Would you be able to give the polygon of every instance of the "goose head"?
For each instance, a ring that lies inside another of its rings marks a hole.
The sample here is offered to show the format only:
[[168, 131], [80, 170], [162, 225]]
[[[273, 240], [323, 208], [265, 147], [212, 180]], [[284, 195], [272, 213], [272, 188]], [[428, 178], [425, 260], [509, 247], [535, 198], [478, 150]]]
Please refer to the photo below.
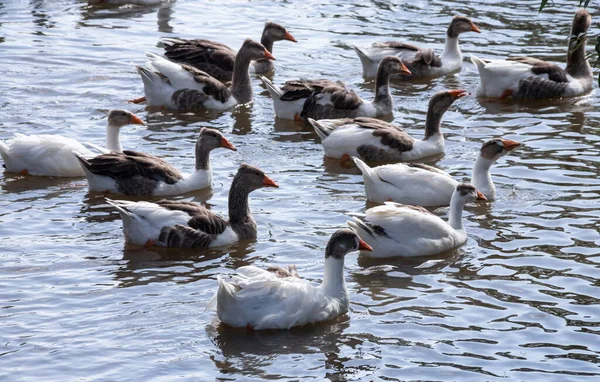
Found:
[[430, 100], [429, 105], [428, 114], [430, 113], [440, 116], [446, 112], [448, 108], [452, 105], [454, 101], [468, 95], [468, 91], [461, 89], [453, 90], [441, 91], [435, 94]]
[[398, 57], [394, 56], [385, 56], [381, 61], [379, 65], [385, 72], [391, 75], [394, 74], [402, 74], [408, 76], [412, 74], [410, 71]]
[[587, 33], [591, 23], [591, 15], [587, 10], [582, 8], [578, 10], [575, 14], [572, 25], [572, 29], [571, 31], [572, 37], [577, 37], [583, 33]]
[[276, 23], [272, 22], [266, 22], [264, 28], [263, 32], [263, 36], [274, 42], [276, 41], [289, 40], [287, 41], [297, 42], [297, 40], [282, 26]]
[[144, 121], [132, 113], [126, 110], [120, 109], [115, 109], [109, 111], [108, 118], [108, 126], [111, 127], [120, 128], [124, 126], [132, 124], [145, 125]]
[[461, 203], [463, 205], [467, 203], [472, 202], [476, 200], [486, 200], [488, 199], [471, 184], [465, 183], [461, 183], [456, 186], [454, 193], [455, 195]]
[[448, 28], [447, 32], [447, 36], [452, 38], [456, 38], [462, 33], [469, 32], [473, 32], [480, 33], [479, 28], [468, 18], [464, 16], [455, 16], [452, 20]]
[[480, 154], [483, 158], [487, 159], [492, 162], [494, 162], [514, 149], [522, 145], [518, 142], [506, 139], [493, 139], [488, 141], [483, 144], [480, 150]]
[[242, 186], [247, 192], [251, 192], [260, 188], [269, 187], [273, 187], [278, 188], [280, 187], [261, 170], [257, 167], [246, 164], [242, 164], [239, 168], [233, 182]]
[[221, 148], [225, 148], [234, 151], [238, 151], [233, 144], [223, 136], [221, 132], [217, 130], [205, 127], [201, 129], [199, 137], [196, 144], [197, 150], [201, 147], [202, 149], [210, 151], [214, 149]]
[[357, 233], [351, 229], [347, 228], [345, 229], [341, 229], [335, 232], [331, 237], [327, 245], [325, 252], [325, 258], [343, 259], [345, 255], [351, 252], [359, 250], [364, 251], [372, 251], [373, 249], [371, 246], [358, 237]]
[[251, 60], [255, 60], [266, 59], [275, 60], [275, 57], [261, 44], [248, 38], [244, 42], [238, 53], [240, 55], [248, 58]]

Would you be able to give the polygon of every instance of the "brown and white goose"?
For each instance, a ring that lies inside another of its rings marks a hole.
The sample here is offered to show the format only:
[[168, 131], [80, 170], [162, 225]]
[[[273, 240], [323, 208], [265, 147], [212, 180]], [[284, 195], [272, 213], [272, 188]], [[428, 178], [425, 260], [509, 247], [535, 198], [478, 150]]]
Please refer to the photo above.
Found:
[[[75, 177], [80, 177], [85, 175], [77, 159], [73, 156], [72, 151], [76, 151], [85, 157], [92, 157], [101, 153], [113, 151], [120, 152], [122, 148], [119, 136], [120, 130], [124, 125], [135, 124], [143, 125], [145, 124], [139, 117], [128, 111], [119, 109], [110, 111], [107, 118], [106, 137], [106, 148], [87, 142], [82, 143], [74, 139], [59, 135], [33, 135], [15, 134], [14, 138], [6, 142], [0, 141], [0, 151], [6, 171], [10, 172], [40, 176]], [[97, 152], [92, 151], [88, 147], [97, 150]]]
[[476, 66], [479, 72], [480, 80], [477, 96], [504, 99], [512, 96], [513, 99], [544, 99], [558, 97], [573, 97], [582, 95], [591, 91], [593, 83], [592, 69], [586, 57], [586, 46], [587, 32], [591, 23], [591, 17], [588, 11], [584, 9], [579, 9], [574, 16], [568, 45], [567, 64], [565, 69], [551, 63], [536, 58], [526, 57], [512, 57], [505, 60], [483, 60], [471, 54], [471, 60]]
[[338, 159], [349, 159], [352, 155], [367, 161], [411, 161], [443, 153], [444, 149], [444, 138], [440, 128], [441, 118], [454, 101], [467, 95], [466, 90], [451, 90], [440, 92], [434, 95], [430, 101], [425, 124], [425, 137], [421, 140], [417, 140], [405, 132], [399, 127], [390, 123], [371, 118], [337, 119], [316, 121], [312, 119], [308, 120], [321, 140], [326, 156]]
[[74, 152], [79, 161], [87, 179], [89, 191], [98, 192], [109, 192], [118, 194], [139, 196], [146, 195], [164, 196], [169, 195], [177, 195], [204, 188], [210, 187], [212, 180], [212, 170], [210, 165], [209, 156], [212, 150], [220, 147], [232, 150], [237, 150], [219, 131], [208, 128], [202, 128], [196, 143], [195, 152], [196, 160], [195, 171], [191, 174], [183, 174], [164, 160], [149, 154], [126, 150], [122, 152], [113, 152], [90, 158], [86, 158]]
[[309, 80], [287, 81], [281, 89], [277, 88], [270, 80], [261, 76], [263, 82], [271, 95], [276, 116], [283, 119], [304, 119], [308, 118], [319, 119], [353, 117], [380, 117], [391, 115], [393, 111], [393, 99], [390, 93], [389, 84], [390, 76], [396, 74], [411, 75], [409, 71], [399, 58], [390, 56], [382, 59], [379, 65], [375, 86], [375, 97], [373, 101], [366, 101], [360, 98], [354, 91], [347, 89], [343, 83], [335, 82], [328, 80]]
[[176, 63], [151, 53], [146, 54], [149, 59], [147, 68], [135, 66], [144, 83], [145, 97], [132, 101], [138, 103], [146, 99], [148, 106], [164, 107], [169, 109], [190, 111], [204, 109], [226, 110], [236, 105], [252, 101], [252, 86], [248, 70], [251, 60], [262, 58], [275, 59], [264, 46], [247, 38], [236, 56], [233, 78], [230, 87], [226, 87], [223, 83], [206, 73], [190, 66]]
[[434, 77], [441, 76], [459, 70], [462, 64], [462, 55], [459, 46], [458, 39], [460, 34], [471, 31], [480, 33], [479, 29], [469, 18], [462, 16], [455, 16], [452, 20], [447, 30], [445, 46], [444, 50], [440, 56], [436, 55], [432, 48], [423, 48], [410, 44], [391, 41], [392, 42], [375, 43], [371, 46], [363, 49], [353, 46], [361, 61], [363, 68], [363, 75], [368, 78], [375, 77], [377, 72], [377, 66], [383, 57], [391, 55], [398, 56], [406, 65], [412, 73], [410, 77], [400, 76], [405, 79], [409, 78], [413, 79], [427, 77]]
[[[417, 163], [411, 164], [398, 163], [384, 165], [372, 168], [358, 158], [353, 158], [355, 163], [362, 173], [366, 193], [368, 200], [379, 203], [390, 201], [404, 204], [424, 206], [424, 207], [449, 205], [454, 191], [459, 182], [455, 180], [446, 172], [431, 166]], [[471, 180], [472, 184], [489, 200], [493, 199], [496, 194], [496, 189], [490, 173], [490, 168], [497, 160], [519, 146], [519, 142], [506, 139], [492, 139], [481, 146], [480, 152], [474, 164]]]
[[196, 203], [166, 200], [156, 202], [115, 200], [106, 200], [115, 207], [121, 215], [126, 242], [138, 245], [150, 245], [154, 244], [167, 247], [190, 248], [203, 248], [223, 246], [246, 240], [256, 239], [257, 233], [257, 225], [250, 211], [248, 197], [252, 191], [265, 187], [277, 187], [279, 186], [259, 169], [250, 165], [242, 164], [233, 180], [229, 193], [229, 220], [225, 220], [213, 212]]
[[[215, 41], [200, 39], [194, 39], [165, 38], [161, 39], [165, 46], [165, 56], [172, 61], [189, 65], [207, 73], [213, 77], [221, 81], [231, 81], [233, 76], [236, 56], [236, 52], [226, 45]], [[285, 40], [294, 42], [298, 41], [282, 26], [273, 22], [267, 22], [266, 21], [260, 43], [272, 54], [274, 42]], [[257, 74], [263, 74], [271, 72], [274, 68], [273, 63], [269, 58], [260, 58], [253, 62], [251, 67]]]

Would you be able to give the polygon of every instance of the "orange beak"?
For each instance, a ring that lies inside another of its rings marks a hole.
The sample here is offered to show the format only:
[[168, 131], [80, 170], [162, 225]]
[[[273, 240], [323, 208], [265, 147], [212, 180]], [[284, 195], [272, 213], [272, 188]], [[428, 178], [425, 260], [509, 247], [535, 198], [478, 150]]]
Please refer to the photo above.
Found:
[[404, 63], [401, 62], [401, 73], [408, 76], [412, 75], [411, 71], [406, 67]]
[[471, 31], [478, 33], [481, 33], [480, 29], [474, 24], [472, 22], [471, 27]]
[[361, 239], [359, 239], [359, 245], [358, 249], [360, 250], [367, 251], [373, 251], [373, 249], [371, 246]]
[[228, 140], [226, 138], [222, 137], [221, 140], [221, 147], [224, 148], [234, 151], [238, 151], [237, 150], [233, 144]]
[[267, 176], [265, 174], [263, 181], [263, 186], [266, 187], [270, 187], [279, 188], [279, 186], [271, 179]]
[[289, 41], [296, 42], [298, 41], [290, 34], [290, 33], [286, 31], [285, 36], [284, 34], [284, 39]]
[[510, 151], [521, 145], [521, 143], [512, 140], [502, 139], [501, 140], [501, 141], [506, 151]]
[[487, 200], [487, 198], [479, 191], [477, 191], [477, 200]]
[[452, 96], [454, 100], [467, 96], [469, 94], [466, 90], [462, 89], [458, 89], [460, 90], [451, 90], [447, 92]]
[[265, 48], [264, 53], [264, 57], [271, 60], [276, 60], [274, 56]]
[[137, 116], [132, 114], [131, 117], [131, 124], [145, 125], [145, 123], [142, 119]]

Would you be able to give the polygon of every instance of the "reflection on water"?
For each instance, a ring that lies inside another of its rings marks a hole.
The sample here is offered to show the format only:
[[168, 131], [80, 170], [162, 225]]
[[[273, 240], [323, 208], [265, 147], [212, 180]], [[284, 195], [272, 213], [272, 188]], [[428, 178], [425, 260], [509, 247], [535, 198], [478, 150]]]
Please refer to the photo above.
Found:
[[[0, 104], [0, 140], [15, 134], [60, 134], [83, 141], [104, 142], [104, 111], [117, 107], [133, 111], [147, 122], [147, 127], [123, 129], [123, 146], [162, 157], [186, 173], [194, 169], [194, 144], [201, 127], [219, 128], [239, 150], [212, 152], [213, 187], [176, 198], [201, 203], [226, 217], [229, 186], [240, 162], [256, 164], [280, 184], [280, 189], [253, 191], [249, 204], [259, 227], [258, 240], [208, 251], [134, 247], [125, 244], [119, 214], [105, 202], [104, 194], [88, 193], [85, 179], [42, 178], [9, 174], [0, 175], [0, 315], [3, 322], [0, 379], [46, 380], [65, 379], [142, 380], [184, 378], [196, 380], [228, 379], [431, 380], [598, 380], [598, 260], [599, 232], [598, 129], [600, 117], [596, 92], [580, 99], [519, 104], [463, 98], [447, 111], [441, 124], [446, 140], [446, 154], [426, 160], [460, 179], [468, 179], [481, 143], [497, 136], [524, 144], [491, 168], [498, 194], [493, 202], [466, 206], [463, 219], [470, 238], [464, 247], [427, 259], [374, 259], [357, 255], [347, 256], [345, 277], [351, 298], [350, 312], [334, 322], [286, 331], [246, 332], [223, 327], [205, 307], [217, 288], [216, 276], [250, 264], [259, 266], [296, 264], [301, 276], [318, 285], [323, 275], [323, 252], [330, 235], [354, 215], [374, 206], [365, 199], [361, 174], [355, 166], [324, 157], [318, 136], [308, 124], [274, 119], [271, 99], [258, 78], [252, 77], [255, 101], [226, 112], [177, 113], [124, 102], [142, 95], [143, 87], [130, 62], [144, 64], [146, 51], [161, 53], [160, 36], [215, 38], [236, 48], [245, 37], [257, 38], [267, 18], [282, 23], [300, 43], [276, 45], [276, 71], [269, 75], [277, 85], [294, 78], [339, 78], [366, 100], [373, 99], [374, 82], [365, 82], [352, 46], [398, 38], [442, 50], [447, 24], [455, 13], [472, 17], [483, 32], [460, 38], [465, 62], [461, 72], [430, 81], [392, 83], [396, 123], [420, 140], [430, 95], [448, 88], [475, 91], [479, 79], [468, 55], [490, 58], [521, 54], [563, 62], [574, 2], [562, 0], [538, 16], [538, 1], [384, 2], [203, 2], [181, 0], [157, 6], [90, 6], [78, 0], [0, 2], [3, 86]], [[433, 211], [445, 220], [447, 207]]]

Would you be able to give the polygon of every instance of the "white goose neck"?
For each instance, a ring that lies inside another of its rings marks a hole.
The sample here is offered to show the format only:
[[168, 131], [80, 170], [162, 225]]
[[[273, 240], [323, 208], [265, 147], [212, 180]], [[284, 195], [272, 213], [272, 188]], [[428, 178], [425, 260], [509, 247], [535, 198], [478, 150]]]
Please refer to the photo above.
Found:
[[461, 197], [459, 192], [454, 192], [450, 202], [450, 211], [448, 221], [449, 225], [456, 230], [461, 230], [465, 228], [463, 228], [462, 215], [465, 202]]
[[495, 194], [495, 188], [490, 171], [491, 166], [495, 162], [480, 155], [479, 155], [475, 162], [473, 170], [471, 179], [471, 183], [476, 187], [478, 191], [482, 192], [487, 198], [492, 198]]
[[458, 37], [452, 37], [446, 36], [445, 45], [444, 50], [441, 57], [444, 58], [453, 58], [462, 61], [461, 51], [459, 46]]
[[344, 278], [344, 258], [339, 259], [332, 256], [325, 258], [323, 282], [320, 287], [325, 295], [333, 297], [343, 297], [347, 295]]
[[115, 126], [108, 123], [106, 130], [106, 148], [111, 151], [122, 152], [123, 150], [120, 140], [120, 127]]

